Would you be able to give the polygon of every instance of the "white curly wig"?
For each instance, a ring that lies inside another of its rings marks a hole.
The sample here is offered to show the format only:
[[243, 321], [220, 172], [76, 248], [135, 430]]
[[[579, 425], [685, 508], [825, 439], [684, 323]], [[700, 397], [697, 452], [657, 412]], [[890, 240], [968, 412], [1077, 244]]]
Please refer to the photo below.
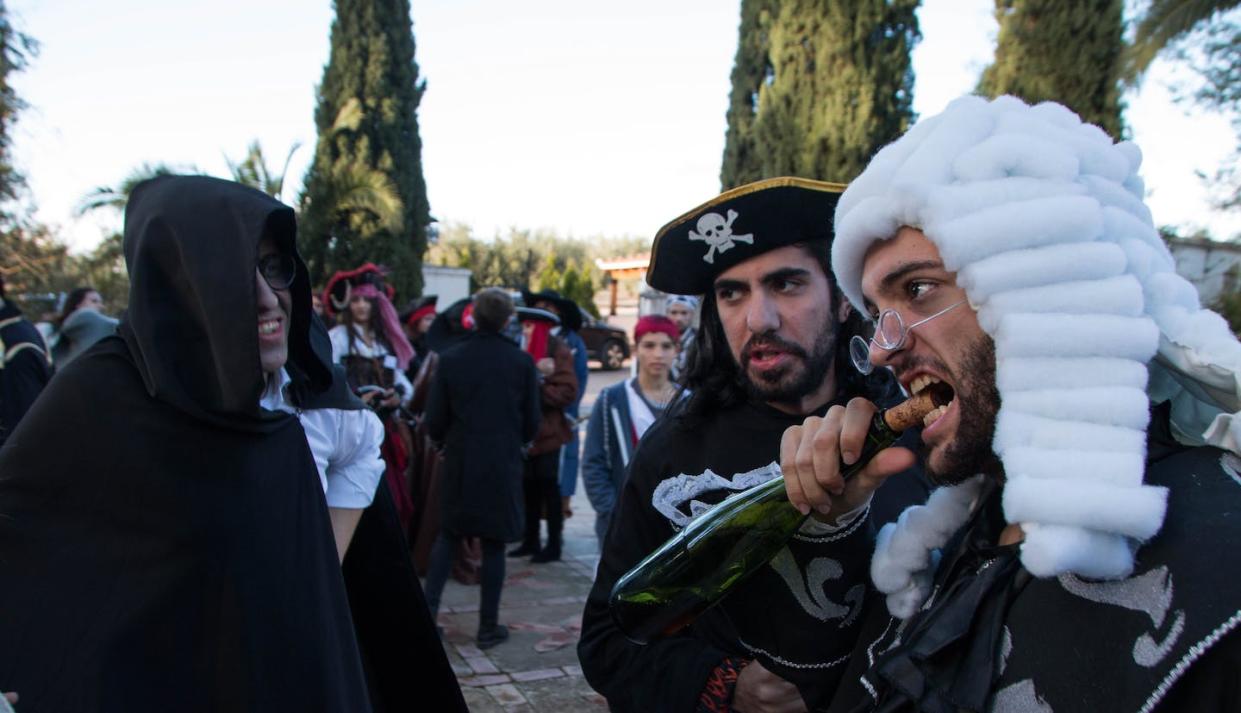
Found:
[[[1240, 345], [1220, 316], [1201, 308], [1195, 288], [1175, 273], [1175, 262], [1154, 228], [1138, 172], [1142, 153], [1130, 142], [1115, 143], [1102, 131], [1055, 102], [1030, 106], [1012, 96], [989, 100], [967, 95], [880, 151], [842, 196], [835, 217], [833, 265], [840, 288], [856, 307], [862, 308], [861, 268], [872, 243], [894, 237], [903, 225], [919, 229], [937, 246], [947, 270], [956, 272], [984, 331], [994, 339], [1000, 407], [992, 446], [1006, 469], [1003, 504], [1007, 520], [1023, 526], [1022, 564], [1034, 575], [1044, 577], [1070, 572], [1089, 577], [1118, 578], [1132, 573], [1134, 547], [1160, 530], [1166, 506], [1166, 490], [1143, 484], [1148, 401], [1172, 401], [1174, 435], [1188, 443], [1209, 443], [1236, 451], [1241, 438]], [[925, 593], [927, 559], [913, 543], [943, 540], [943, 522], [928, 530], [916, 523], [936, 520], [925, 509], [945, 501], [943, 516], [963, 521], [962, 497], [935, 499], [904, 517], [882, 539], [872, 570], [893, 607], [908, 617]]]

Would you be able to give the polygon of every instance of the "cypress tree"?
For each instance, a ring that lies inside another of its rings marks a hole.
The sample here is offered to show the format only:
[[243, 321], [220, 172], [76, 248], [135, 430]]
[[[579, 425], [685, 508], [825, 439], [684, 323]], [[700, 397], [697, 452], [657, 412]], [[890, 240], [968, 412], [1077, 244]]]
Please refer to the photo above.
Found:
[[996, 16], [1000, 27], [994, 62], [984, 70], [977, 89], [989, 98], [1009, 93], [1031, 103], [1049, 100], [1063, 104], [1078, 113], [1085, 121], [1098, 125], [1115, 139], [1121, 139], [1123, 131], [1120, 75], [1123, 50], [1123, 0], [996, 0]]
[[25, 185], [24, 178], [13, 164], [11, 155], [12, 131], [19, 113], [27, 104], [18, 96], [11, 83], [12, 75], [25, 69], [30, 59], [37, 55], [38, 45], [34, 39], [17, 29], [10, 21], [5, 3], [0, 0], [0, 201], [16, 200]]
[[314, 159], [308, 171], [302, 198], [301, 232], [313, 283], [320, 286], [334, 270], [351, 268], [368, 261], [390, 267], [389, 280], [403, 298], [422, 293], [421, 265], [431, 220], [421, 162], [421, 146], [416, 112], [426, 85], [419, 81], [409, 0], [335, 0], [336, 16], [332, 26], [330, 57], [317, 92], [318, 104], [315, 115], [318, 137]]
[[721, 182], [724, 189], [769, 176], [786, 175], [845, 182], [859, 174], [875, 151], [900, 136], [913, 121], [912, 101], [913, 73], [909, 54], [920, 37], [916, 15], [919, 0], [742, 0], [739, 44], [733, 69]]

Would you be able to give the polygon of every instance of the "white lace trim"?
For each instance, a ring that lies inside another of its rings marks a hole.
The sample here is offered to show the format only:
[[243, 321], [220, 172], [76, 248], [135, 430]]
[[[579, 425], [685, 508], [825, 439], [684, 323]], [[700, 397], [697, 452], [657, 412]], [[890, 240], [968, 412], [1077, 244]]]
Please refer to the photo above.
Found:
[[[779, 465], [774, 462], [767, 465], [747, 472], [734, 475], [731, 480], [723, 477], [708, 469], [697, 475], [681, 474], [662, 481], [654, 488], [651, 501], [653, 507], [665, 517], [676, 530], [682, 529], [713, 506], [695, 499], [704, 493], [717, 490], [743, 491], [780, 475]], [[689, 504], [690, 514], [682, 513], [680, 506]]]

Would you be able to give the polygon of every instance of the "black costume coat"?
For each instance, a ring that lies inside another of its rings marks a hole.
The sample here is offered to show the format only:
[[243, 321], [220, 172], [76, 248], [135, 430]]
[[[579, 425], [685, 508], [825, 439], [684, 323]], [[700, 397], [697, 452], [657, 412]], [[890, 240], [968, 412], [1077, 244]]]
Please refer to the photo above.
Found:
[[426, 405], [425, 422], [432, 440], [444, 444], [443, 476], [440, 493], [441, 529], [457, 535], [511, 541], [521, 537], [524, 524], [522, 489], [523, 451], [536, 435], [541, 418], [537, 373], [532, 359], [515, 344], [496, 333], [476, 332], [439, 354], [438, 370]]
[[44, 348], [43, 339], [35, 327], [25, 319], [15, 305], [5, 302], [0, 308], [0, 447], [24, 416], [49, 381], [52, 375], [52, 364]]
[[[617, 579], [676, 532], [671, 519], [686, 519], [738, 490], [770, 477], [770, 473], [749, 473], [778, 461], [780, 440], [787, 427], [801, 424], [806, 417], [789, 415], [765, 405], [745, 404], [710, 415], [703, 424], [690, 427], [675, 417], [661, 418], [644, 436], [636, 450], [608, 532], [596, 578], [585, 608], [579, 656], [587, 681], [607, 698], [612, 711], [646, 713], [693, 711], [713, 669], [727, 656], [758, 660], [776, 674], [798, 685], [806, 702], [812, 705], [834, 689], [856, 637], [873, 535], [869, 514], [835, 535], [797, 535], [781, 556], [735, 589], [721, 604], [705, 612], [684, 632], [641, 647], [628, 641], [612, 622], [606, 601]], [[919, 472], [895, 475], [879, 492], [876, 504], [888, 510], [926, 498], [926, 490]]]
[[[295, 255], [293, 211], [256, 190], [204, 177], [164, 177], [139, 185], [128, 203], [124, 248], [132, 283], [128, 311], [117, 336], [103, 340], [56, 376], [0, 453], [0, 689], [20, 692], [22, 713], [213, 711], [369, 711], [370, 705], [321, 486], [297, 417], [258, 408], [264, 378], [259, 365], [255, 285], [257, 248], [261, 235], [270, 234], [280, 248]], [[329, 362], [309, 334], [310, 286], [299, 257], [291, 304], [288, 369], [313, 393], [331, 384]]]

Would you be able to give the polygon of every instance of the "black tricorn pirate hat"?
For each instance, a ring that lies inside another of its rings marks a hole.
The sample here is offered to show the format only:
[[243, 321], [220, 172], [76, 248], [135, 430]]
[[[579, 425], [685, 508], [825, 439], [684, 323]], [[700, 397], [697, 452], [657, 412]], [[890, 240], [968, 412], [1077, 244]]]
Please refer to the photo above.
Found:
[[548, 289], [538, 292], [533, 292], [529, 290], [522, 290], [523, 301], [527, 307], [534, 307], [537, 302], [545, 300], [556, 305], [560, 315], [560, 322], [567, 329], [571, 331], [580, 331], [582, 324], [581, 311], [577, 304], [572, 300], [563, 296], [556, 290]]
[[759, 254], [792, 244], [833, 238], [833, 217], [839, 197], [846, 185], [793, 177], [780, 177], [758, 181], [729, 190], [664, 225], [655, 236], [646, 280], [650, 285], [666, 293], [693, 295], [706, 293], [719, 274]]
[[408, 323], [412, 320], [416, 320], [427, 314], [435, 314], [438, 301], [438, 295], [424, 295], [422, 297], [411, 299], [401, 311], [398, 316], [402, 324]]

